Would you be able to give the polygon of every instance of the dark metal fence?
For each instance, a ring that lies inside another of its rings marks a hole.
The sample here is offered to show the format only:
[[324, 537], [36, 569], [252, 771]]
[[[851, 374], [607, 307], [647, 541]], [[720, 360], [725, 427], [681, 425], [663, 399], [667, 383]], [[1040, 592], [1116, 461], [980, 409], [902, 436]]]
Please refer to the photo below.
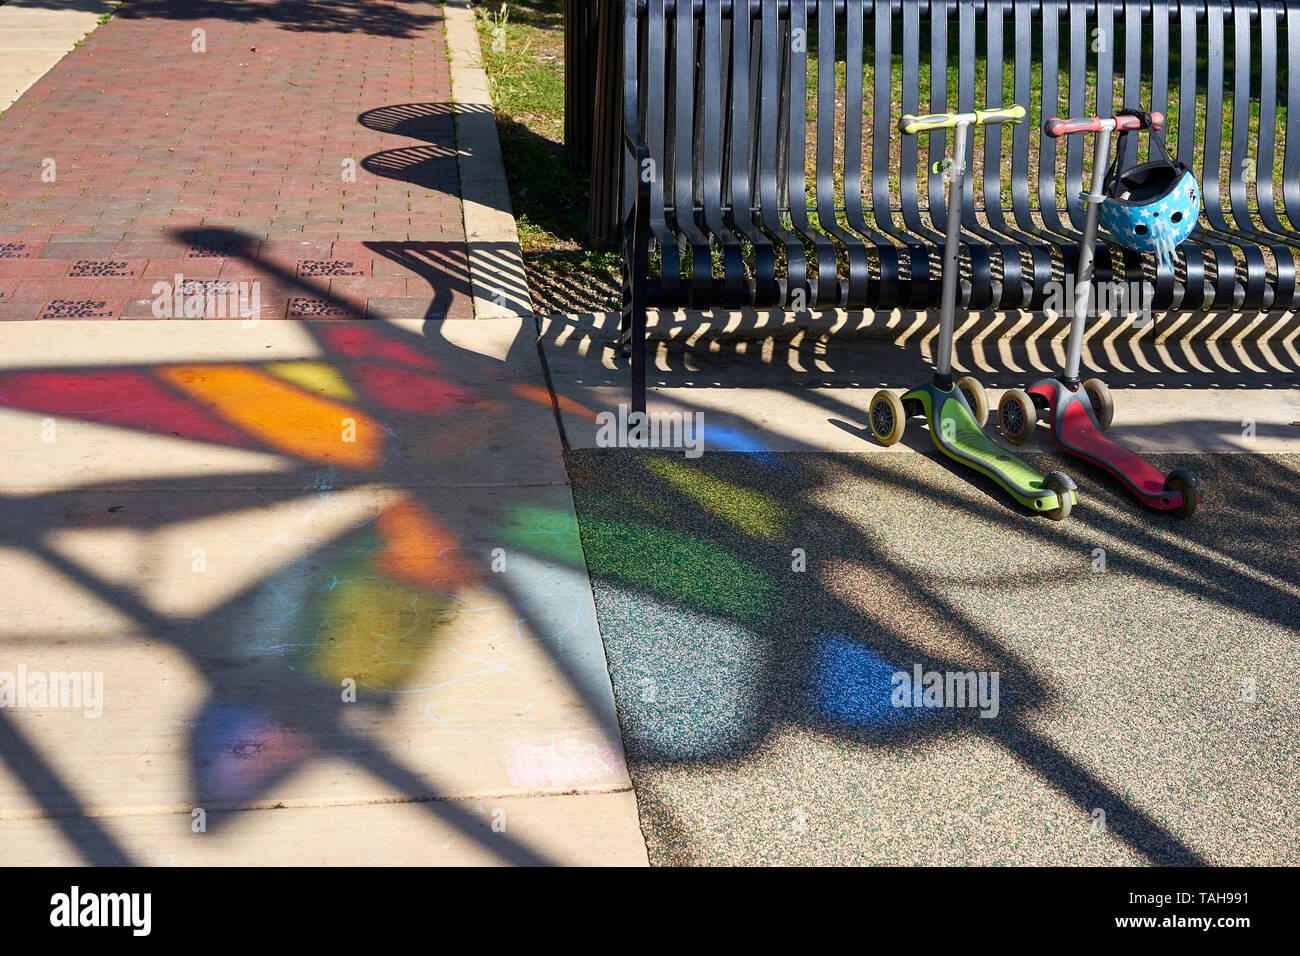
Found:
[[623, 8], [621, 0], [565, 0], [565, 150], [570, 168], [591, 174], [587, 243], [596, 248], [614, 248], [621, 238], [621, 216], [622, 88], [621, 45]]
[[565, 64], [565, 149], [570, 168], [584, 173], [590, 166], [593, 137], [593, 121], [597, 81], [597, 57], [599, 44], [596, 30], [600, 0], [565, 0], [564, 60]]

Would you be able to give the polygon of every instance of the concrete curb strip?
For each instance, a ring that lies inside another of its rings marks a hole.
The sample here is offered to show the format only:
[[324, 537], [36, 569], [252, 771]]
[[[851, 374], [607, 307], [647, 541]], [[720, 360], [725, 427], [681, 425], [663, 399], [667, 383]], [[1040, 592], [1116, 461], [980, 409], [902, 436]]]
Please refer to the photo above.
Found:
[[113, 0], [84, 0], [72, 9], [51, 9], [46, 3], [33, 3], [28, 0], [10, 0], [0, 5], [0, 113], [8, 109], [82, 39], [97, 28], [99, 17], [114, 10]]
[[475, 317], [481, 319], [532, 314], [532, 307], [498, 139], [487, 77], [481, 66], [481, 54], [469, 0], [448, 0], [443, 7], [454, 104], [459, 176]]

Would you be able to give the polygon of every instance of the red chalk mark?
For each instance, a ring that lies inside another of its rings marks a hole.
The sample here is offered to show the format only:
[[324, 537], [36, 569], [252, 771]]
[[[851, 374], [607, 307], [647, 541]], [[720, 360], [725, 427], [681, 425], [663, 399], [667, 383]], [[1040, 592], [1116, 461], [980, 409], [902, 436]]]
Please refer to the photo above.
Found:
[[253, 444], [246, 435], [213, 417], [141, 372], [116, 370], [95, 370], [75, 373], [56, 371], [24, 371], [0, 375], [0, 403], [11, 407], [63, 415], [90, 421], [125, 426], [192, 439], [246, 448]]
[[431, 371], [436, 370], [439, 366], [432, 358], [403, 343], [390, 338], [379, 331], [359, 326], [323, 326], [317, 332], [331, 348], [343, 355], [358, 358], [383, 359]]
[[383, 404], [392, 410], [424, 415], [439, 415], [456, 406], [468, 403], [474, 394], [469, 389], [410, 369], [373, 363], [355, 363], [349, 369], [350, 375], [368, 397]]

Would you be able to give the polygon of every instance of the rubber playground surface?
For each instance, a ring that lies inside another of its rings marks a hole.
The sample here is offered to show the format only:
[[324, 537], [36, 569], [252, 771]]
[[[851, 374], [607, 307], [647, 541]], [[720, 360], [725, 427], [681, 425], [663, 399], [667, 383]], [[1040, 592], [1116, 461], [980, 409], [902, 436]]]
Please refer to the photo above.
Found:
[[[1120, 496], [1103, 475], [1071, 462], [1084, 506], [1062, 525], [1018, 515], [993, 485], [929, 456], [710, 452], [697, 460], [666, 453], [593, 448], [566, 456], [632, 779], [651, 864], [1288, 863], [1300, 852], [1292, 769], [1299, 755], [1300, 711], [1294, 696], [1300, 577], [1289, 547], [1300, 518], [1286, 503], [1300, 493], [1300, 455], [1154, 455], [1155, 465], [1191, 467], [1210, 491], [1193, 522], [1150, 512]], [[891, 706], [892, 674], [922, 670], [998, 673], [997, 710]], [[1050, 471], [1056, 456], [1029, 454], [1029, 463]], [[794, 549], [804, 549], [805, 571], [795, 570]]]

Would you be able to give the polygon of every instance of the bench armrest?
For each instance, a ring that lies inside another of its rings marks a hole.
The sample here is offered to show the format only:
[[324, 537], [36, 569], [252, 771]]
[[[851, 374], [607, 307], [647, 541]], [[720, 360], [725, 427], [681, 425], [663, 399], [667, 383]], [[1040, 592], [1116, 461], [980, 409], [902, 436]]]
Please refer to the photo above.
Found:
[[650, 218], [651, 180], [644, 172], [651, 161], [649, 146], [632, 132], [624, 128], [624, 141], [634, 158], [633, 174], [635, 186], [631, 210], [625, 210], [625, 240], [629, 245], [625, 253], [634, 288], [644, 294], [644, 283], [648, 268], [648, 246], [650, 239], [649, 222]]
[[623, 132], [624, 143], [634, 157], [634, 175], [636, 186], [636, 191], [639, 203], [648, 202], [649, 196], [651, 179], [647, 179], [645, 175], [646, 165], [652, 161], [648, 145], [632, 132], [625, 128]]
[[623, 140], [629, 151], [639, 158], [642, 153], [648, 156], [649, 152], [648, 146], [632, 131], [624, 128], [623, 133]]

